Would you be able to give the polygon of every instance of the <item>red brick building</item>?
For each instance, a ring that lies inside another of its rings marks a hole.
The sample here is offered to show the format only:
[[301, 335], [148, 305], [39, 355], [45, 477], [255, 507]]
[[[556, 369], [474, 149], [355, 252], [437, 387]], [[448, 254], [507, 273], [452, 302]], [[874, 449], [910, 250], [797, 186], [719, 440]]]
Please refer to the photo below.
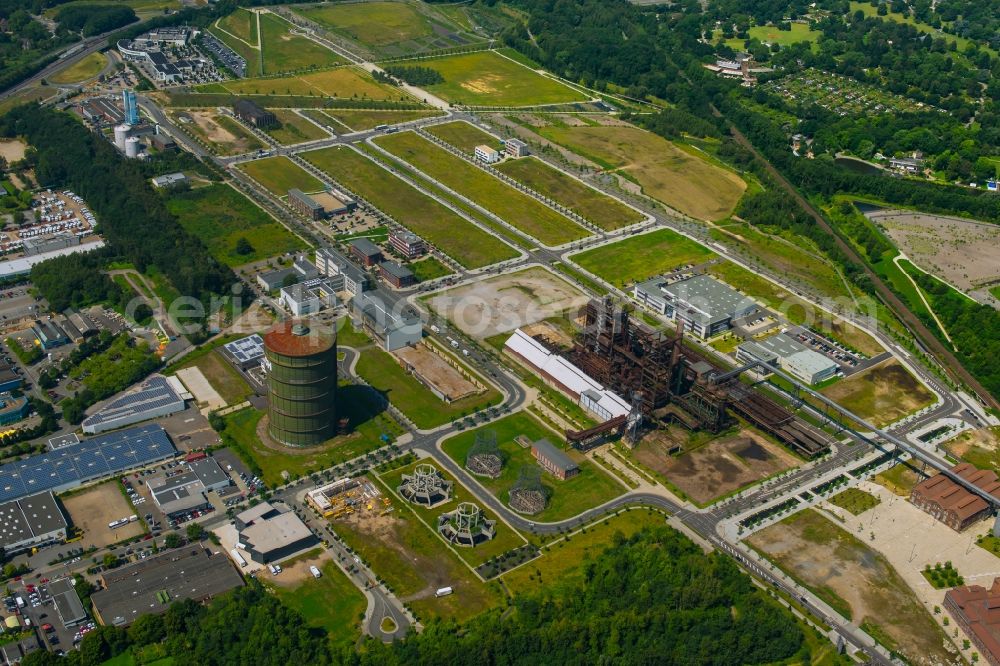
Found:
[[[947, 476], [939, 473], [917, 484], [911, 492], [910, 499], [913, 504], [946, 525], [957, 531], [961, 531], [983, 518], [991, 511], [986, 501]], [[994, 472], [987, 470], [981, 470], [968, 463], [962, 463], [949, 470], [955, 475], [991, 494], [1000, 496], [1000, 481]]]
[[979, 585], [960, 586], [950, 590], [945, 594], [944, 606], [956, 622], [969, 637], [986, 661], [993, 666], [1000, 666], [1000, 578], [996, 578], [989, 590]]
[[542, 439], [532, 443], [532, 455], [543, 469], [562, 480], [576, 476], [579, 472], [579, 467], [572, 459], [546, 439]]

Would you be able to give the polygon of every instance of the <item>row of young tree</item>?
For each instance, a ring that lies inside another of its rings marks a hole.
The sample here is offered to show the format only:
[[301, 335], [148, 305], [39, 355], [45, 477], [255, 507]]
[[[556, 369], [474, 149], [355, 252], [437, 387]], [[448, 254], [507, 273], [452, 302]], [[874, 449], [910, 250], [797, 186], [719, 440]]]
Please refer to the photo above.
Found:
[[22, 136], [36, 149], [32, 152], [37, 180], [44, 187], [68, 187], [85, 199], [98, 218], [100, 232], [108, 245], [102, 255], [89, 254], [74, 258], [60, 258], [39, 264], [32, 276], [36, 285], [54, 309], [107, 299], [115, 291], [106, 277], [92, 275], [95, 263], [112, 258], [128, 262], [141, 272], [153, 267], [168, 277], [179, 293], [207, 301], [212, 294], [224, 294], [236, 279], [233, 273], [214, 259], [199, 239], [187, 232], [167, 209], [163, 200], [151, 187], [141, 167], [131, 160], [125, 160], [107, 140], [91, 132], [67, 113], [28, 105], [15, 108], [0, 119], [0, 136]]
[[714, 665], [810, 662], [810, 652], [802, 630], [790, 612], [759, 589], [729, 559], [718, 554], [707, 555], [678, 532], [664, 527], [641, 532], [628, 539], [618, 533], [605, 551], [583, 566], [582, 574], [513, 599], [509, 608], [497, 608], [463, 623], [430, 622], [424, 631], [388, 646], [370, 639], [360, 648], [331, 649], [323, 632], [309, 628], [305, 621], [251, 579], [246, 587], [226, 594], [204, 607], [189, 601], [175, 603], [163, 616], [144, 615], [127, 629], [100, 627], [86, 635], [79, 650], [61, 659], [42, 652], [26, 656], [23, 666], [95, 666], [126, 651], [159, 654], [179, 664], [281, 666], [288, 664], [378, 666], [421, 664], [471, 664], [656, 663]]

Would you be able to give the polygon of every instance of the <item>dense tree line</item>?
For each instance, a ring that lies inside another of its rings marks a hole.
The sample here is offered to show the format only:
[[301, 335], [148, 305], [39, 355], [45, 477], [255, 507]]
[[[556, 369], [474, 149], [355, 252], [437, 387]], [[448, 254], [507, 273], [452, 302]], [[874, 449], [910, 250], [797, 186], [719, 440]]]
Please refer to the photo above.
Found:
[[[957, 293], [947, 285], [932, 277], [919, 272], [915, 278], [920, 287], [929, 295], [932, 308], [941, 320], [958, 349], [957, 354], [963, 363], [992, 394], [1000, 396], [1000, 365], [997, 361], [1000, 356], [1000, 312], [988, 305], [983, 305]], [[936, 323], [928, 319], [927, 324], [932, 330], [937, 331]]]
[[51, 309], [58, 312], [71, 308], [78, 308], [101, 302], [121, 302], [126, 296], [122, 289], [105, 274], [101, 272], [101, 266], [109, 260], [110, 252], [100, 250], [86, 253], [68, 255], [37, 264], [32, 268], [31, 277], [34, 286], [48, 302]]
[[[123, 158], [106, 139], [89, 131], [68, 114], [32, 106], [22, 106], [11, 111], [0, 120], [0, 136], [24, 136], [35, 149], [35, 171], [40, 184], [46, 187], [68, 187], [85, 199], [98, 218], [100, 231], [108, 245], [102, 255], [87, 254], [75, 260], [85, 266], [99, 258], [119, 258], [132, 264], [141, 272], [153, 266], [167, 276], [181, 294], [207, 301], [211, 294], [224, 294], [235, 280], [235, 275], [211, 257], [201, 241], [183, 229], [148, 182], [141, 166]], [[59, 258], [37, 265], [34, 270], [50, 278], [37, 285], [55, 309], [113, 295], [106, 278], [94, 277], [67, 285], [67, 270], [74, 270], [83, 279], [82, 266]]]
[[56, 19], [60, 26], [73, 31], [81, 32], [84, 37], [96, 35], [125, 26], [138, 20], [134, 11], [129, 7], [122, 5], [74, 5], [61, 7], [56, 14]]
[[429, 67], [415, 66], [389, 65], [384, 68], [389, 75], [412, 85], [421, 86], [443, 83], [445, 79], [439, 72]]
[[72, 424], [78, 424], [84, 419], [86, 408], [131, 386], [159, 368], [162, 362], [150, 349], [147, 343], [143, 341], [138, 342], [127, 333], [121, 333], [105, 351], [87, 358], [70, 372], [70, 376], [80, 381], [83, 387], [73, 396], [62, 401], [61, 406], [64, 419]]
[[163, 616], [143, 616], [127, 629], [100, 627], [86, 635], [79, 650], [60, 659], [43, 652], [25, 657], [24, 666], [94, 666], [127, 650], [155, 649], [179, 663], [203, 666], [308, 664], [313, 665], [391, 666], [408, 664], [589, 663], [628, 664], [655, 663], [714, 665], [808, 662], [810, 654], [801, 629], [791, 614], [757, 589], [732, 561], [718, 554], [707, 555], [678, 532], [665, 527], [644, 531], [627, 539], [618, 533], [606, 550], [585, 565], [581, 578], [514, 598], [510, 609], [495, 609], [461, 624], [430, 622], [424, 632], [388, 646], [369, 640], [359, 653], [350, 648], [331, 651], [323, 633], [307, 628], [304, 621], [251, 579], [247, 587], [221, 596], [205, 607], [189, 601], [175, 603]]

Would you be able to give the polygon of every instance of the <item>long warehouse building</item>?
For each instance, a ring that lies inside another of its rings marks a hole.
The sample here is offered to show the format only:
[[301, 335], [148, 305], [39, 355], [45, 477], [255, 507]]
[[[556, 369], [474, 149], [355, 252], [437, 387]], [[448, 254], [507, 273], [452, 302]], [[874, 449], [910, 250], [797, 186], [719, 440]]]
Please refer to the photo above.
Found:
[[158, 425], [147, 425], [127, 429], [91, 438], [81, 442], [59, 447], [47, 452], [0, 466], [0, 503], [48, 491], [56, 493], [79, 486], [91, 480], [118, 475], [124, 471], [145, 466], [174, 456], [177, 452], [164, 429]]

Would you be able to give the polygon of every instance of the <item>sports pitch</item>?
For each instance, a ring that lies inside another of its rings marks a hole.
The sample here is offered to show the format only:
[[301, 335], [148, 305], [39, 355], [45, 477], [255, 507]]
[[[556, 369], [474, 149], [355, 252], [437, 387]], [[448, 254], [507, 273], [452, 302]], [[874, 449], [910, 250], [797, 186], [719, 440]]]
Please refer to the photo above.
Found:
[[559, 245], [588, 236], [587, 231], [561, 214], [525, 194], [520, 192], [475, 166], [435, 145], [431, 142], [411, 132], [405, 132], [380, 137], [376, 140], [377, 144], [446, 186], [471, 200], [521, 231], [549, 246]]
[[514, 160], [509, 159], [497, 165], [497, 169], [524, 185], [557, 202], [598, 226], [609, 231], [641, 222], [645, 218], [643, 214], [577, 180], [571, 176], [533, 157], [528, 157]]
[[277, 156], [240, 164], [238, 167], [275, 195], [281, 197], [286, 196], [289, 189], [295, 188], [307, 192], [312, 192], [322, 189], [322, 183], [285, 156]]
[[419, 65], [433, 69], [443, 76], [445, 82], [425, 87], [428, 91], [454, 104], [478, 106], [508, 106], [512, 107], [567, 103], [585, 101], [587, 96], [554, 79], [546, 77], [531, 69], [493, 51], [478, 52], [419, 61]]
[[711, 250], [669, 229], [659, 229], [650, 233], [634, 236], [570, 256], [573, 262], [618, 287], [652, 278], [687, 264], [704, 262], [716, 256]]
[[680, 149], [671, 142], [650, 132], [631, 126], [582, 126], [568, 127], [548, 126], [534, 129], [537, 133], [587, 158], [611, 172], [620, 172], [624, 177], [637, 183], [645, 194], [683, 213], [702, 220], [716, 220], [728, 217], [746, 188], [745, 182], [736, 174]]
[[353, 193], [366, 199], [467, 268], [477, 268], [516, 257], [517, 253], [512, 247], [484, 231], [428, 196], [412, 187], [359, 153], [349, 148], [332, 147], [302, 154], [304, 158], [328, 174]]

